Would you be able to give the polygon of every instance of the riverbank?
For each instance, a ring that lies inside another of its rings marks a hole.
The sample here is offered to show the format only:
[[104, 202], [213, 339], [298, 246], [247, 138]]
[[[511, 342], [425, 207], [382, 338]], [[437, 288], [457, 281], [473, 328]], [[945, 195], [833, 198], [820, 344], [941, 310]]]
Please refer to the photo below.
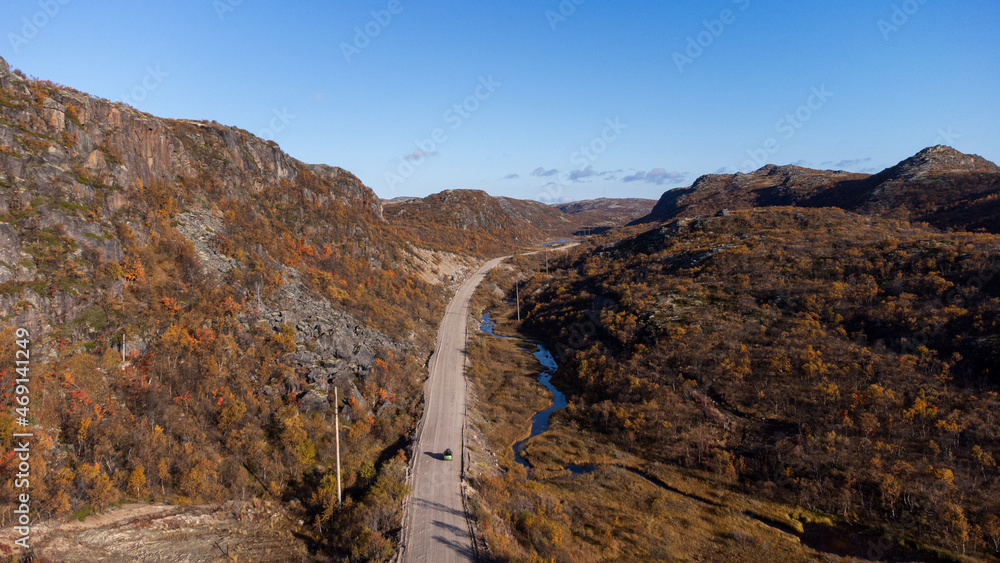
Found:
[[[515, 460], [513, 446], [528, 436], [533, 415], [551, 406], [553, 395], [535, 379], [543, 367], [530, 353], [536, 351], [516, 334], [516, 306], [505, 301], [504, 278], [514, 273], [503, 267], [487, 279], [475, 297], [470, 315], [469, 373], [470, 377], [470, 441], [470, 507], [492, 555], [498, 559], [617, 560], [766, 561], [782, 560], [861, 561], [873, 543], [843, 546], [842, 537], [816, 535], [815, 530], [837, 531], [833, 521], [824, 516], [741, 494], [721, 477], [657, 464], [653, 466], [573, 424], [575, 406], [571, 396], [565, 409], [552, 413], [547, 430], [524, 442], [524, 458], [531, 466], [530, 473]], [[494, 330], [501, 339], [482, 332], [476, 312], [489, 308]]]

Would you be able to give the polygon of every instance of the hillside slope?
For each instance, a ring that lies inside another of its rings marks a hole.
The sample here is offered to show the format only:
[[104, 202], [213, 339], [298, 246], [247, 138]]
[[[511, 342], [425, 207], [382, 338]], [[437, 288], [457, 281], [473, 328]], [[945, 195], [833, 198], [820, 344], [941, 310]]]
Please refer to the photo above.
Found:
[[871, 215], [913, 222], [925, 222], [940, 229], [1000, 231], [1000, 167], [982, 157], [964, 154], [947, 146], [935, 146], [926, 149], [892, 167], [874, 175], [836, 171], [815, 170], [794, 166], [768, 165], [750, 174], [706, 175], [698, 178], [692, 186], [665, 192], [650, 214], [635, 223], [644, 223], [715, 214], [725, 209], [732, 210], [775, 206], [834, 207]]
[[429, 247], [484, 257], [494, 257], [545, 238], [572, 232], [575, 225], [557, 209], [538, 202], [491, 196], [480, 190], [446, 190], [426, 197], [387, 203], [384, 210], [387, 221], [407, 237]]
[[423, 198], [403, 197], [384, 202], [385, 216], [389, 223], [410, 239], [434, 248], [484, 257], [494, 257], [528, 244], [549, 241], [555, 238], [572, 236], [584, 230], [605, 229], [624, 225], [649, 213], [656, 202], [642, 199], [615, 199], [603, 198], [549, 206], [537, 201], [492, 196], [480, 190], [446, 190]]
[[598, 198], [590, 200], [584, 200], [559, 204], [554, 206], [568, 215], [578, 224], [582, 227], [597, 228], [619, 227], [649, 214], [657, 202], [652, 200], [637, 198]]
[[[568, 394], [561, 443], [591, 440], [608, 441], [646, 462], [711, 475], [731, 489], [833, 515], [837, 536], [890, 534], [902, 545], [924, 549], [920, 560], [951, 560], [959, 552], [994, 557], [1000, 512], [1000, 479], [995, 421], [1000, 385], [1000, 236], [980, 233], [945, 233], [900, 221], [867, 217], [837, 209], [775, 207], [676, 221], [624, 238], [613, 233], [585, 244], [570, 257], [557, 260], [551, 274], [536, 273], [520, 287], [522, 330], [558, 353], [557, 385]], [[532, 465], [546, 466], [560, 448], [540, 441], [527, 447]], [[877, 552], [893, 561], [912, 556], [883, 549]], [[584, 451], [567, 463], [594, 463]]]
[[[36, 439], [32, 454], [33, 518], [61, 517], [85, 507], [103, 509], [119, 500], [217, 503], [236, 498], [301, 499], [284, 507], [305, 524], [294, 532], [327, 553], [377, 559], [391, 555], [399, 523], [405, 465], [400, 453], [419, 413], [422, 367], [447, 295], [409, 267], [419, 258], [385, 223], [379, 198], [350, 173], [335, 167], [303, 164], [243, 130], [214, 123], [162, 119], [46, 81], [29, 79], [0, 61], [0, 307], [3, 366], [13, 365], [15, 327], [31, 333], [31, 423]], [[332, 402], [337, 386], [345, 413], [345, 509], [334, 511]], [[0, 413], [2, 502], [0, 520], [9, 524], [13, 505], [10, 408]], [[0, 366], [0, 391], [10, 398], [15, 373]], [[379, 519], [364, 519], [377, 509]]]

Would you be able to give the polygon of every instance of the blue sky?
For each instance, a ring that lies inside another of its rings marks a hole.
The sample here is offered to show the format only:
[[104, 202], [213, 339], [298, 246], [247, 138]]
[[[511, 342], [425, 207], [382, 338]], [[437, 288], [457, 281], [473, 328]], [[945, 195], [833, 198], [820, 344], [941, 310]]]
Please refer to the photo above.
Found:
[[930, 145], [942, 143], [1000, 162], [1000, 5], [992, 0], [847, 0], [839, 2], [736, 0], [685, 2], [558, 0], [491, 2], [414, 2], [406, 0], [264, 2], [260, 0], [177, 0], [167, 3], [103, 0], [6, 0], [0, 7], [0, 54], [15, 68], [165, 117], [217, 120], [274, 140], [289, 154], [307, 162], [332, 164], [352, 171], [384, 198], [462, 188], [484, 189], [492, 194], [547, 201], [613, 197], [657, 197], [706, 173], [755, 169], [770, 162], [859, 171], [880, 170]]

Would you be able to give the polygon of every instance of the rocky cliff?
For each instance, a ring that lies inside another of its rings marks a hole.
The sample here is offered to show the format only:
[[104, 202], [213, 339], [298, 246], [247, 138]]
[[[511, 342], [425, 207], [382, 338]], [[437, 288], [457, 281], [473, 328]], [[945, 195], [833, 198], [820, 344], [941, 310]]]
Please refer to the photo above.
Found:
[[[47, 291], [46, 274], [29, 249], [22, 247], [21, 234], [24, 230], [57, 231], [74, 249], [69, 253], [82, 258], [84, 251], [96, 252], [105, 260], [121, 264], [126, 256], [118, 233], [124, 223], [146, 240], [150, 230], [128, 214], [137, 199], [182, 199], [178, 186], [197, 192], [203, 208], [225, 198], [251, 199], [274, 185], [323, 207], [339, 203], [350, 215], [361, 238], [371, 238], [372, 225], [383, 224], [381, 201], [350, 172], [326, 165], [307, 165], [285, 154], [275, 143], [258, 138], [241, 129], [207, 122], [163, 119], [50, 82], [30, 80], [0, 62], [0, 221], [0, 281], [7, 286], [0, 298], [0, 315], [9, 323], [31, 329], [34, 334], [46, 334], [69, 321], [86, 306], [81, 292]], [[298, 282], [279, 297], [265, 302], [275, 323], [291, 319], [287, 310], [296, 303], [313, 315], [294, 314], [295, 319], [312, 318], [314, 324], [304, 333], [339, 334], [338, 345], [313, 352], [318, 358], [345, 360], [360, 371], [369, 370], [373, 362], [372, 347], [396, 347], [392, 340], [325, 302]], [[205, 234], [226, 233], [217, 208], [210, 212], [175, 216], [180, 232], [197, 246], [202, 259], [214, 253]], [[149, 186], [168, 183], [167, 194], [153, 193]], [[110, 290], [120, 293], [125, 283], [120, 279]], [[237, 259], [225, 262], [225, 270], [239, 266]], [[299, 273], [289, 269], [282, 274], [288, 280]], [[345, 345], [345, 334], [359, 343]], [[211, 259], [202, 262], [211, 271]], [[215, 275], [226, 274], [218, 266]], [[205, 228], [186, 228], [187, 223]], [[316, 311], [325, 310], [322, 320]]]
[[195, 179], [209, 173], [227, 193], [254, 193], [264, 186], [296, 179], [306, 172], [314, 173], [343, 203], [362, 207], [374, 217], [381, 218], [381, 203], [376, 195], [348, 171], [325, 165], [307, 165], [285, 154], [274, 142], [260, 139], [241, 129], [211, 122], [163, 119], [139, 111], [127, 105], [93, 97], [46, 81], [32, 81], [9, 71], [7, 63], [0, 64], [0, 85], [5, 91], [2, 99], [4, 127], [0, 129], [0, 144], [6, 149], [0, 159], [5, 172], [4, 182], [17, 187], [29, 187], [33, 182], [59, 185], [78, 197], [90, 195], [92, 184], [80, 182], [81, 176], [107, 185], [127, 188], [141, 181], [147, 184], [154, 180]]
[[[13, 366], [16, 327], [30, 332], [30, 415], [24, 418], [36, 440], [32, 452], [32, 520], [60, 519], [79, 510], [104, 510], [119, 500], [214, 505], [235, 499], [269, 499], [286, 511], [295, 535], [333, 556], [390, 545], [399, 519], [382, 512], [400, 509], [404, 462], [398, 457], [420, 414], [424, 366], [447, 295], [444, 287], [425, 281], [427, 253], [414, 251], [385, 221], [379, 198], [355, 176], [337, 167], [305, 164], [243, 130], [210, 122], [163, 119], [44, 80], [29, 79], [0, 61], [0, 360]], [[350, 505], [334, 512], [331, 465], [336, 440], [331, 416], [335, 387], [340, 390], [344, 478]], [[0, 525], [11, 522], [14, 498], [12, 456], [0, 456]], [[0, 414], [0, 451], [8, 452], [15, 421], [6, 407]], [[0, 366], [0, 395], [10, 398], [17, 374]], [[304, 545], [289, 545], [280, 557], [298, 559]], [[334, 521], [340, 535], [321, 534]]]

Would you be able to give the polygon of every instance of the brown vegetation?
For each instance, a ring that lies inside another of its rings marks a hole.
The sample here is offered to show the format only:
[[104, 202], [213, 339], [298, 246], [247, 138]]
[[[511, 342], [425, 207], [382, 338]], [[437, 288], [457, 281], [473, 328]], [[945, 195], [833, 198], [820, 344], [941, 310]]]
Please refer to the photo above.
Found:
[[835, 207], [865, 214], [913, 222], [924, 222], [941, 229], [1000, 232], [1000, 167], [982, 157], [964, 154], [946, 146], [935, 145], [875, 175], [810, 169], [801, 167], [768, 165], [749, 174], [712, 174], [699, 177], [691, 187], [675, 189], [665, 192], [650, 214], [638, 222], [668, 221], [678, 218], [713, 215], [724, 210], [743, 210], [772, 206]]
[[[300, 164], [275, 151], [284, 179], [246, 164], [260, 161], [253, 142], [228, 128], [137, 117], [159, 132], [183, 157], [183, 173], [121, 180], [123, 162], [138, 173], [171, 169], [174, 163], [157, 161], [140, 171], [133, 134], [90, 121], [105, 113], [135, 112], [43, 83], [0, 76], [0, 111], [27, 154], [6, 149], [0, 159], [7, 180], [0, 182], [0, 222], [13, 242], [0, 291], [6, 326], [32, 326], [32, 518], [64, 518], [79, 511], [104, 510], [127, 499], [173, 504], [210, 503], [259, 498], [276, 501], [304, 524], [297, 530], [317, 556], [385, 561], [394, 554], [405, 494], [405, 446], [420, 414], [423, 364], [447, 296], [406, 267], [407, 247], [383, 221], [377, 198], [346, 171]], [[352, 314], [366, 330], [388, 336], [372, 346], [371, 366], [348, 366], [340, 406], [351, 411], [341, 422], [344, 504], [336, 504], [333, 422], [329, 409], [334, 390], [314, 389], [307, 370], [288, 357], [291, 352], [309, 352], [315, 343], [289, 325], [273, 325], [267, 313], [301, 306], [302, 302], [330, 303], [334, 315]], [[12, 516], [16, 460], [6, 439], [0, 457], [0, 525], [9, 526]], [[78, 144], [96, 149], [103, 158], [43, 151], [41, 144], [61, 130]], [[44, 159], [55, 159], [73, 174], [15, 179], [8, 166], [45, 171]], [[12, 349], [0, 355], [0, 392], [8, 405], [14, 379]], [[196, 241], [187, 236], [198, 217], [209, 217], [215, 228]], [[42, 117], [52, 102], [66, 106], [64, 124]], [[0, 430], [13, 428], [9, 409], [0, 414]], [[14, 341], [4, 330], [1, 345]], [[307, 398], [322, 408], [305, 408]]]
[[995, 235], [949, 234], [828, 210], [778, 208], [677, 222], [617, 241], [609, 237], [563, 261], [551, 276], [536, 274], [521, 287], [523, 330], [553, 345], [560, 356], [559, 378], [571, 401], [567, 422], [611, 440], [619, 448], [640, 459], [713, 474], [730, 487], [762, 498], [830, 513], [841, 523], [884, 529], [914, 546], [932, 546], [955, 553], [995, 554], [991, 532], [1000, 497], [995, 416], [1000, 352], [994, 337], [1000, 327], [1000, 258]]

